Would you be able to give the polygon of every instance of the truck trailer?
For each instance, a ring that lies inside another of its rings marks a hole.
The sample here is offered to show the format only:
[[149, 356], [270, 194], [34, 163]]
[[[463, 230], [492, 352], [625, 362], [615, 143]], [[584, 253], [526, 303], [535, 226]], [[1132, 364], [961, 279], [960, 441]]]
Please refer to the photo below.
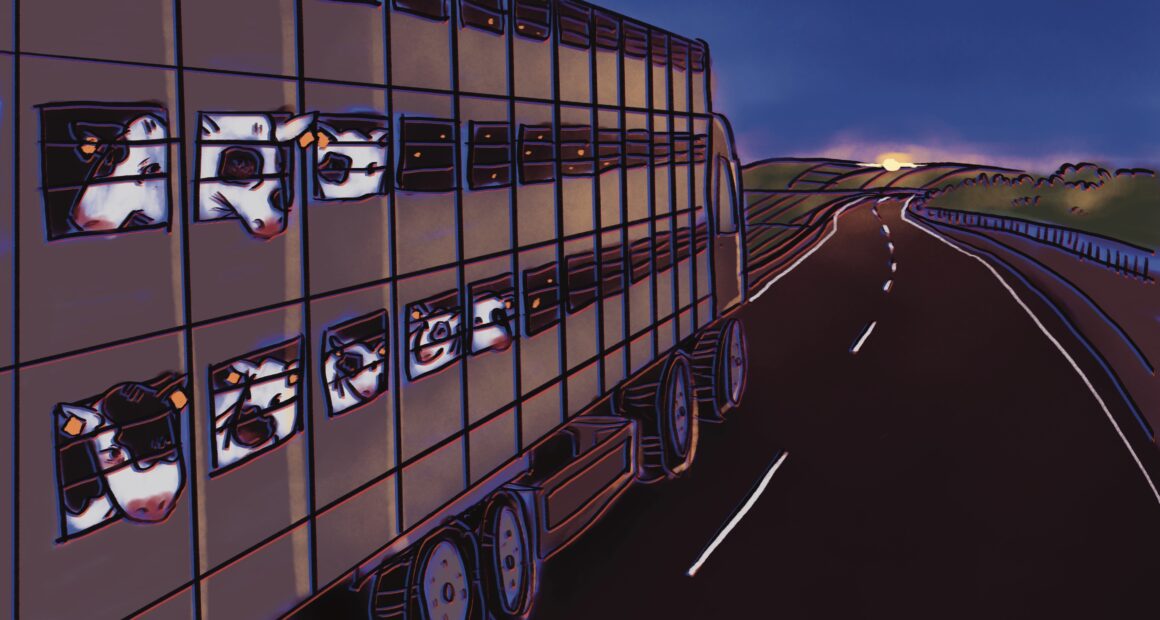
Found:
[[359, 592], [369, 618], [521, 618], [532, 613], [539, 566], [580, 536], [630, 485], [673, 479], [693, 465], [701, 423], [718, 422], [743, 399], [748, 361], [744, 327], [735, 317], [747, 294], [740, 168], [728, 121], [713, 112], [709, 45], [576, 0], [108, 0], [103, 2], [0, 0], [0, 287], [0, 423], [8, 452], [0, 481], [4, 540], [0, 606], [17, 618], [270, 618], [304, 612], [338, 587]]

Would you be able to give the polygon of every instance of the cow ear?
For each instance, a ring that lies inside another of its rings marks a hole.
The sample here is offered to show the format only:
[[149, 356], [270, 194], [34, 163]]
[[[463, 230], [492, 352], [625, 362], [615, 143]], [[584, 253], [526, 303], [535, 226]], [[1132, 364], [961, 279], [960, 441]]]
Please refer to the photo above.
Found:
[[337, 138], [329, 131], [320, 126], [317, 130], [317, 143], [319, 148], [325, 148], [332, 143], [337, 142]]
[[310, 129], [315, 120], [316, 113], [312, 112], [293, 117], [276, 125], [274, 138], [278, 142], [288, 142], [296, 139]]
[[57, 410], [57, 422], [59, 430], [67, 436], [74, 437], [94, 431], [104, 425], [104, 420], [100, 414], [86, 407], [68, 404], [60, 404]]

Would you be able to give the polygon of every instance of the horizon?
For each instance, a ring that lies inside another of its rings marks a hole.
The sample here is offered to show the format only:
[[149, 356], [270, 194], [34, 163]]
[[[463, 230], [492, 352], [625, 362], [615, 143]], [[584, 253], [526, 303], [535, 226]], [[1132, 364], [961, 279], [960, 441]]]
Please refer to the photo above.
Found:
[[[913, 161], [983, 164], [1047, 174], [1065, 163], [1090, 162], [1113, 168], [1160, 168], [1160, 63], [1160, 39], [1152, 36], [1151, 25], [1160, 21], [1160, 3], [1130, 0], [1098, 4], [1076, 0], [1027, 0], [1017, 3], [983, 0], [967, 8], [957, 5], [932, 6], [916, 0], [901, 0], [888, 4], [853, 3], [846, 0], [788, 0], [775, 4], [722, 0], [709, 4], [687, 0], [596, 0], [598, 4], [688, 37], [706, 39], [712, 54], [714, 109], [731, 119], [743, 163], [776, 157], [820, 157], [878, 163], [888, 154], [903, 153]], [[1090, 19], [1075, 19], [1081, 11], [1093, 14]]]

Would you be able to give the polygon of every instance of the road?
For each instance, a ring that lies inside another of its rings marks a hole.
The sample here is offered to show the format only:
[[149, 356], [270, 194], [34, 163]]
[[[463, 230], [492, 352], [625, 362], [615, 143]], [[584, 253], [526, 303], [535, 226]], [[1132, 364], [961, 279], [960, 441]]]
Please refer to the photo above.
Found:
[[[543, 566], [533, 619], [664, 618], [1160, 618], [1160, 503], [1144, 470], [1160, 481], [1157, 452], [1059, 321], [1026, 291], [1015, 289], [1049, 332], [1056, 335], [1107, 404], [1107, 413], [1070, 363], [987, 267], [901, 219], [901, 202], [868, 200], [844, 212], [835, 236], [741, 312], [750, 340], [750, 382], [744, 403], [724, 425], [704, 426], [695, 467], [682, 479], [631, 489], [583, 538]], [[692, 578], [687, 571], [783, 453], [789, 453], [760, 496]]]

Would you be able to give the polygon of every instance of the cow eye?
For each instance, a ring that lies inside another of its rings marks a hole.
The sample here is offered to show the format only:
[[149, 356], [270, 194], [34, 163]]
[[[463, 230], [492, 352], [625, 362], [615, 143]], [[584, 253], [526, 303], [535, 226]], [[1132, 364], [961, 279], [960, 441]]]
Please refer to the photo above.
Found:
[[112, 447], [102, 451], [105, 463], [110, 466], [116, 465], [124, 462], [126, 459], [124, 451], [117, 447]]
[[330, 152], [326, 154], [322, 160], [318, 163], [318, 173], [321, 178], [329, 183], [340, 184], [345, 182], [349, 175], [352, 164], [352, 159], [344, 154]]
[[344, 352], [336, 364], [337, 369], [342, 377], [351, 377], [355, 375], [363, 369], [362, 357], [350, 352]]
[[99, 148], [98, 153], [102, 153], [102, 157], [98, 163], [93, 173], [94, 178], [103, 178], [111, 176], [115, 171], [117, 166], [126, 160], [129, 154], [127, 145], [118, 142], [114, 142]]
[[255, 149], [243, 147], [228, 147], [222, 151], [220, 157], [218, 175], [221, 180], [233, 182], [254, 180], [259, 178], [262, 168], [262, 157]]

